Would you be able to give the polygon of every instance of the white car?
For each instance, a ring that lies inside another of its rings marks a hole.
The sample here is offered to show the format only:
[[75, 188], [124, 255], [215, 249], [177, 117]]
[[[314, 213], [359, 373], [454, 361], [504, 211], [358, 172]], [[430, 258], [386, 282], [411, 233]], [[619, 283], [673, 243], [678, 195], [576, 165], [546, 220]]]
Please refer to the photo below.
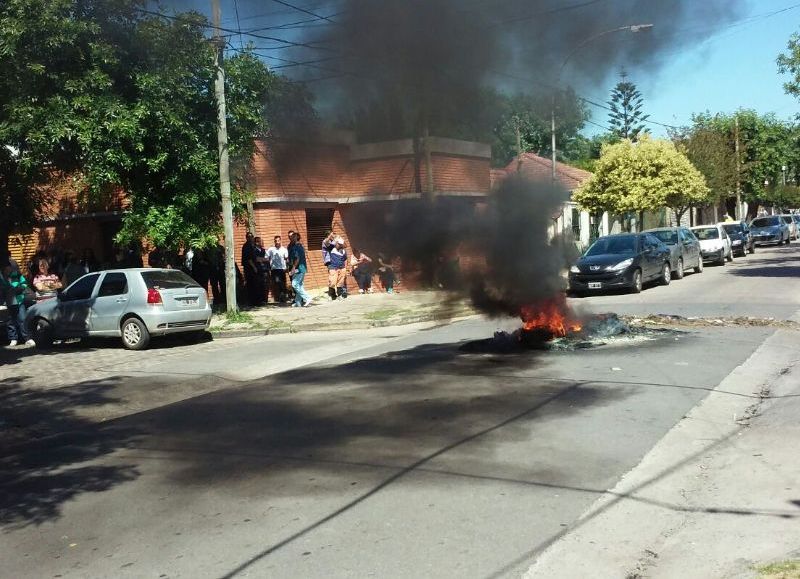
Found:
[[696, 226], [691, 228], [700, 243], [700, 248], [702, 260], [714, 262], [720, 265], [724, 265], [726, 260], [733, 261], [733, 254], [731, 241], [721, 222], [713, 225]]
[[794, 218], [794, 216], [790, 214], [783, 214], [779, 217], [786, 223], [789, 229], [789, 240], [797, 240], [799, 236], [798, 225]]

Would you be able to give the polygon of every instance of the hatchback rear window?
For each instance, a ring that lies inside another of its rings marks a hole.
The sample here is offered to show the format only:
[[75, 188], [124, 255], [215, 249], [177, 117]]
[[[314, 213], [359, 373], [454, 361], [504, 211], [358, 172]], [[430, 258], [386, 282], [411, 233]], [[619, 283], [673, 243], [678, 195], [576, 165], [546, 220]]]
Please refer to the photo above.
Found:
[[741, 233], [743, 229], [741, 224], [725, 224], [727, 225], [723, 225], [723, 227], [727, 233], [732, 234]]
[[713, 227], [714, 228], [693, 229], [694, 232], [697, 238], [701, 240], [716, 239], [720, 238], [717, 228]]
[[185, 273], [179, 270], [154, 270], [142, 272], [141, 274], [148, 288], [173, 289], [191, 287], [201, 287], [198, 283]]
[[752, 221], [751, 227], [760, 227], [775, 226], [780, 224], [780, 219], [776, 216], [769, 217], [758, 218]]

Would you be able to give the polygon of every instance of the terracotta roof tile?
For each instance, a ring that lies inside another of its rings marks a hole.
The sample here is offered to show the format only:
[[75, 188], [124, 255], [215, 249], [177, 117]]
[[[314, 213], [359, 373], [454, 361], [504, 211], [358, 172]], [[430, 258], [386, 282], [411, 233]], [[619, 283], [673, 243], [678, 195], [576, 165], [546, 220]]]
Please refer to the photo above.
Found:
[[[518, 171], [527, 177], [536, 180], [550, 180], [552, 176], [552, 160], [532, 153], [525, 153], [515, 158], [502, 170], [507, 174]], [[569, 191], [574, 191], [591, 177], [593, 173], [556, 161], [556, 180]], [[503, 176], [498, 174], [499, 179]], [[493, 178], [493, 186], [495, 182]]]

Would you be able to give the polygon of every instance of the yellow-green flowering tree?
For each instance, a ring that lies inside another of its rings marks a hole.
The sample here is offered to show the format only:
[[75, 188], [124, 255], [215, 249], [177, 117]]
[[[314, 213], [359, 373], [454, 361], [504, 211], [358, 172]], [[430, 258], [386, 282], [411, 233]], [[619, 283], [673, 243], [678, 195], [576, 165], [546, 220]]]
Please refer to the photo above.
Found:
[[704, 204], [710, 200], [710, 191], [703, 176], [671, 142], [642, 136], [638, 142], [624, 140], [616, 144], [604, 146], [600, 158], [597, 162], [593, 177], [574, 193], [573, 198], [582, 208], [594, 213], [608, 212], [619, 213], [631, 211], [640, 212], [668, 207], [674, 211], [678, 221], [691, 206]]

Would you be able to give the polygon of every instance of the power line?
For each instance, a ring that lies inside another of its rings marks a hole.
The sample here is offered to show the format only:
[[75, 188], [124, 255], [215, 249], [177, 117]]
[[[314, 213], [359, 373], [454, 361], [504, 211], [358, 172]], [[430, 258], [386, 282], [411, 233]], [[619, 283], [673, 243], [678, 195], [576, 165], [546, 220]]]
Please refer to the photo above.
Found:
[[[234, 0], [234, 7], [237, 25], [237, 28], [241, 29], [241, 24], [239, 18], [238, 0]], [[244, 48], [244, 44], [243, 41], [242, 36], [243, 35], [239, 34], [240, 47]]]
[[325, 20], [331, 23], [336, 23], [328, 18], [330, 17], [323, 16], [309, 10], [294, 5], [284, 0], [271, 0], [274, 2], [279, 4], [293, 9], [311, 16], [313, 16], [317, 19]]

